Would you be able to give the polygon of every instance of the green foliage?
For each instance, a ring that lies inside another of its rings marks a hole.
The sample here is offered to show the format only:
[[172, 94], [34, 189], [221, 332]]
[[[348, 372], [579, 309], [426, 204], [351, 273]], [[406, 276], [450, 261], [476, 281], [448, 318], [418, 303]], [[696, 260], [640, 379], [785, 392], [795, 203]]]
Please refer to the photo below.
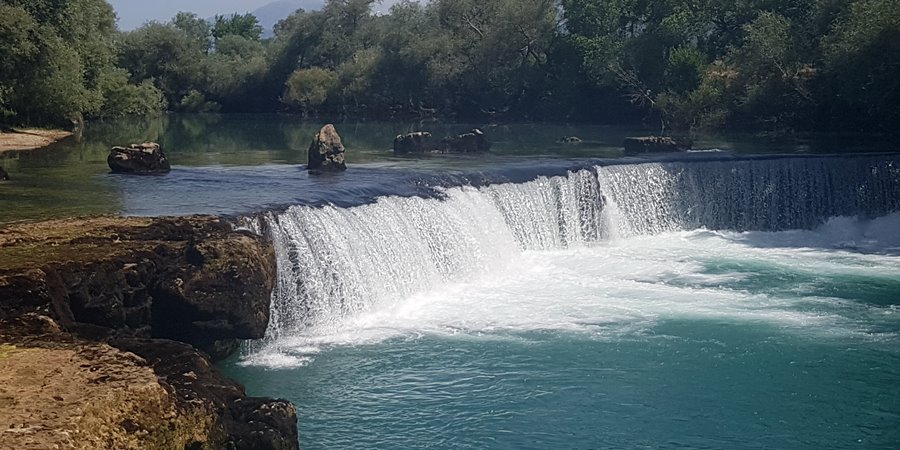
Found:
[[192, 90], [179, 101], [178, 109], [181, 111], [195, 113], [214, 113], [219, 112], [221, 106], [214, 102], [207, 101], [203, 94], [196, 90]]
[[259, 24], [257, 18], [251, 14], [246, 14], [242, 15], [236, 14], [229, 16], [216, 15], [214, 19], [214, 24], [211, 32], [212, 36], [217, 42], [225, 36], [239, 36], [249, 40], [259, 40], [263, 30]]
[[99, 116], [105, 118], [133, 115], [153, 115], [165, 109], [166, 105], [162, 92], [155, 87], [151, 82], [145, 81], [136, 85], [128, 83], [130, 76], [124, 69], [114, 68], [101, 74], [98, 81], [100, 91], [104, 100], [103, 107]]
[[299, 107], [305, 113], [312, 111], [324, 104], [328, 98], [331, 91], [337, 87], [339, 79], [335, 72], [320, 68], [300, 69], [294, 72], [287, 81], [284, 96], [284, 102], [289, 105]]
[[[123, 86], [121, 73], [115, 70], [115, 16], [109, 4], [102, 0], [5, 0], [0, 3], [0, 111], [4, 121], [44, 124], [61, 124], [74, 117], [116, 115], [122, 110], [119, 105], [126, 104], [125, 109], [134, 109], [137, 101], [123, 101], [123, 97], [144, 97], [147, 105], [152, 105], [155, 94], [140, 86]], [[118, 95], [115, 101], [108, 100], [107, 95]]]
[[275, 26], [275, 38], [262, 40], [258, 19], [248, 14], [216, 17], [212, 24], [191, 13], [180, 13], [167, 23], [151, 22], [132, 32], [116, 33], [113, 12], [104, 0], [0, 0], [0, 118], [6, 121], [61, 121], [70, 115], [107, 116], [151, 113], [168, 105], [177, 110], [240, 112], [271, 111], [415, 118], [449, 115], [471, 120], [512, 118], [662, 123], [664, 128], [692, 129], [718, 126], [789, 129], [872, 129], [893, 131], [900, 115], [900, 0], [462, 0], [400, 1], [386, 14], [372, 14], [376, 0], [327, 0], [320, 11], [298, 11]]
[[851, 5], [848, 15], [837, 23], [830, 34], [823, 39], [824, 55], [816, 92], [823, 100], [823, 109], [830, 115], [819, 119], [835, 127], [863, 129], [872, 128], [882, 131], [895, 132], [900, 119], [900, 35], [900, 0], [858, 0]]

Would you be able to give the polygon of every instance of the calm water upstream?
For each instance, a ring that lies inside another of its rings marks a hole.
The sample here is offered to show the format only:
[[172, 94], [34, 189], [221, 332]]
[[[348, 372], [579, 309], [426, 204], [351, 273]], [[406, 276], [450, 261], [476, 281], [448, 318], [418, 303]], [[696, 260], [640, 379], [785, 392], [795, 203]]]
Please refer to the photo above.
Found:
[[[220, 366], [247, 386], [249, 394], [288, 398], [297, 404], [302, 448], [534, 448], [677, 448], [900, 449], [900, 153], [818, 156], [836, 150], [895, 151], [873, 143], [851, 146], [837, 138], [785, 144], [738, 138], [702, 138], [696, 146], [726, 151], [693, 154], [682, 160], [621, 160], [620, 139], [640, 131], [603, 127], [515, 125], [487, 129], [496, 146], [491, 155], [394, 158], [389, 150], [393, 136], [411, 127], [403, 124], [338, 124], [350, 152], [351, 170], [341, 176], [310, 178], [302, 169], [307, 144], [316, 127], [285, 117], [172, 116], [163, 120], [95, 124], [83, 142], [35, 153], [0, 157], [14, 181], [0, 186], [3, 221], [99, 212], [145, 215], [205, 213], [230, 214], [244, 226], [269, 233], [277, 249], [279, 272], [268, 335]], [[105, 158], [108, 146], [147, 139], [161, 142], [176, 167], [161, 177], [123, 177], [106, 174]], [[472, 128], [464, 125], [424, 126], [440, 135]], [[576, 147], [555, 142], [573, 134], [586, 141]]]

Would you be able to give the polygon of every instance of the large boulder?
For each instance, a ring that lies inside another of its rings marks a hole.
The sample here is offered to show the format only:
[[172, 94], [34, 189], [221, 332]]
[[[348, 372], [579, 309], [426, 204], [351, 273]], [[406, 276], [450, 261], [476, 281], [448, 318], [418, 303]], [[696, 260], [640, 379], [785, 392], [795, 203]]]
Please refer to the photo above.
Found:
[[345, 149], [342, 143], [341, 138], [332, 124], [326, 124], [315, 136], [308, 150], [308, 170], [313, 173], [330, 172], [342, 171], [346, 170], [345, 155]]
[[113, 147], [107, 159], [108, 165], [113, 173], [140, 174], [166, 173], [171, 169], [169, 161], [157, 143], [144, 143], [140, 144], [133, 144], [128, 147]]
[[439, 152], [441, 149], [439, 143], [434, 141], [430, 132], [421, 131], [398, 135], [395, 139], [393, 145], [394, 153], [399, 154], [420, 153]]
[[487, 140], [484, 134], [481, 130], [476, 128], [467, 133], [461, 134], [457, 136], [443, 139], [441, 142], [444, 150], [448, 152], [459, 153], [467, 153], [484, 152], [490, 150], [492, 144]]
[[0, 181], [5, 181], [9, 180], [9, 176], [7, 172], [2, 168], [4, 167], [0, 167]]
[[630, 137], [625, 139], [623, 144], [626, 155], [631, 155], [645, 153], [656, 153], [681, 152], [689, 150], [691, 147], [690, 143], [670, 137], [656, 136], [651, 136], [647, 137]]

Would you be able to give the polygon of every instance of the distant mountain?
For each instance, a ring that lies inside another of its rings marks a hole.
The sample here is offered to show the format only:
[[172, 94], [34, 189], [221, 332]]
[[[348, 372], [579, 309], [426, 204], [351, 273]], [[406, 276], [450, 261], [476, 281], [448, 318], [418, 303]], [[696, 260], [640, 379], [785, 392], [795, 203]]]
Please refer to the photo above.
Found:
[[324, 4], [324, 0], [278, 0], [263, 6], [253, 11], [252, 14], [257, 17], [261, 26], [263, 27], [263, 38], [268, 38], [274, 36], [273, 27], [280, 21], [287, 17], [298, 9], [311, 10], [318, 10], [322, 8]]

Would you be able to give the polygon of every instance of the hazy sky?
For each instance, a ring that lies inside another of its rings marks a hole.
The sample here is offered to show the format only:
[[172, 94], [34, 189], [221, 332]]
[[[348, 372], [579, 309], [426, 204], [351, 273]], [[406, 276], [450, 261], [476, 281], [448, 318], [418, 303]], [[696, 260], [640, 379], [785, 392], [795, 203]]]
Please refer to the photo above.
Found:
[[[156, 0], [152, 1], [138, 0], [108, 0], [115, 10], [119, 18], [119, 28], [123, 30], [130, 30], [138, 27], [145, 22], [150, 20], [167, 21], [180, 11], [187, 11], [196, 13], [201, 17], [211, 17], [217, 14], [248, 13], [276, 0]], [[381, 8], [376, 5], [377, 9], [386, 10], [391, 5], [399, 0], [383, 0]]]

